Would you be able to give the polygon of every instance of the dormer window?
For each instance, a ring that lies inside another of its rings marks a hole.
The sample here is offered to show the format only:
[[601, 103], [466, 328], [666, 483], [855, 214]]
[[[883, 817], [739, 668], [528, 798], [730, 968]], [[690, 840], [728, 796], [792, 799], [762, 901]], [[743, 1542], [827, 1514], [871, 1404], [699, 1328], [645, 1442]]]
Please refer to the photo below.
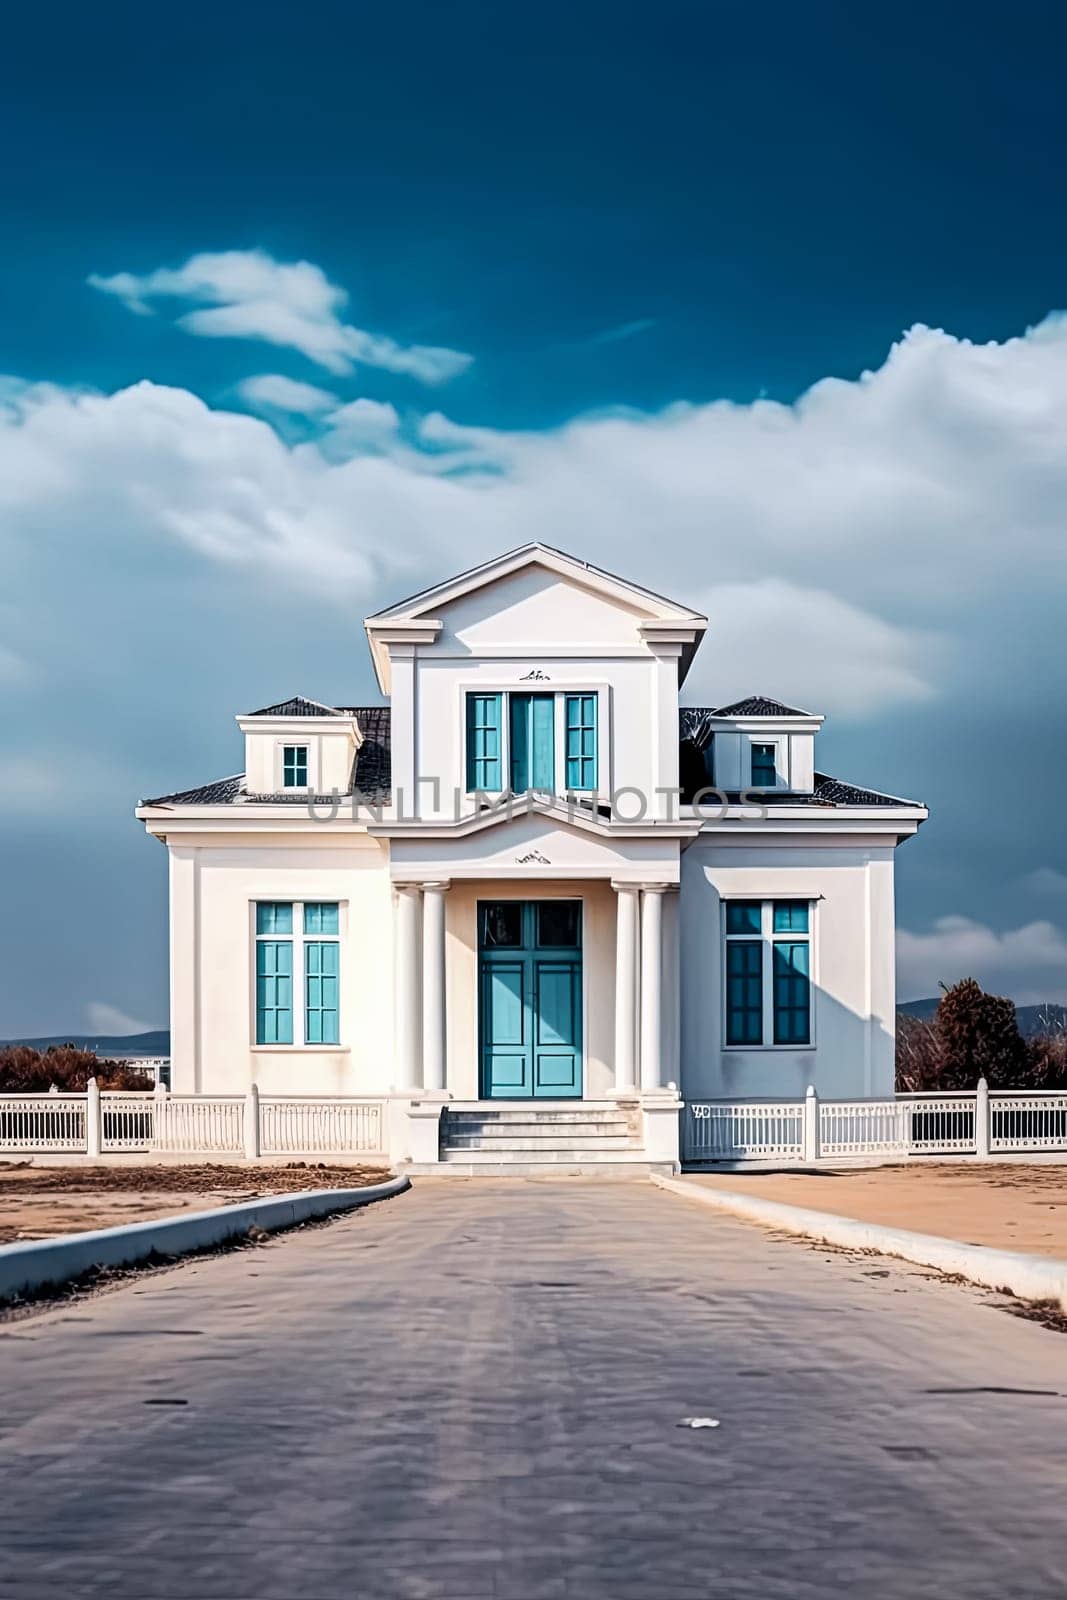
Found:
[[308, 746], [304, 744], [283, 745], [282, 756], [282, 783], [284, 789], [299, 789], [308, 787]]
[[751, 786], [755, 788], [771, 788], [777, 785], [777, 746], [773, 743], [754, 743], [751, 748]]

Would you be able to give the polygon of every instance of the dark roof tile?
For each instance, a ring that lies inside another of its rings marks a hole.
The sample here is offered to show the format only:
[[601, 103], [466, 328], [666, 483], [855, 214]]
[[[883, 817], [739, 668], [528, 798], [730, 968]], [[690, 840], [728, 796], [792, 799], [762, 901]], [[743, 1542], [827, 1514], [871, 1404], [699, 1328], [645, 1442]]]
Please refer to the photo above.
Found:
[[143, 806], [160, 806], [170, 804], [228, 804], [237, 799], [243, 792], [244, 774], [238, 774], [197, 787], [141, 801]]
[[813, 714], [788, 706], [777, 700], [758, 695], [743, 698], [727, 705], [716, 707], [710, 714], [717, 717], [735, 716], [740, 717], [807, 717]]
[[250, 717], [302, 717], [343, 716], [347, 714], [345, 710], [310, 700], [302, 696], [295, 696], [286, 700], [247, 714]]

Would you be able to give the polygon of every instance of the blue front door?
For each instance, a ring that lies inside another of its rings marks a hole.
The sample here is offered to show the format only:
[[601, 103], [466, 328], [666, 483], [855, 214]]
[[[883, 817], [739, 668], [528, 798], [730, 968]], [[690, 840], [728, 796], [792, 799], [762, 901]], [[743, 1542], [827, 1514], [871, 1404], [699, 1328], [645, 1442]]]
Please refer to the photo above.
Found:
[[582, 1086], [581, 902], [574, 900], [480, 902], [478, 908], [481, 1095], [486, 1098], [581, 1098]]

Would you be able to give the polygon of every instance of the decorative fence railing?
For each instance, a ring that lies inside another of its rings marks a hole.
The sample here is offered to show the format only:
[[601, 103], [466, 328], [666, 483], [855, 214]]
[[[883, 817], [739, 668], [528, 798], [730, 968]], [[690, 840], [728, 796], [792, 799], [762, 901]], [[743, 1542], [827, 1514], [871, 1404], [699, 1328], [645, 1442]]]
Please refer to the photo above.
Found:
[[87, 1142], [86, 1123], [87, 1096], [83, 1095], [14, 1095], [0, 1097], [0, 1151], [31, 1153], [42, 1151], [85, 1151]]
[[0, 1152], [31, 1154], [142, 1154], [245, 1157], [274, 1156], [386, 1156], [385, 1101], [353, 1097], [260, 1097], [256, 1089], [243, 1096], [172, 1095], [160, 1086], [153, 1092], [101, 1092], [93, 1083], [85, 1094], [0, 1095]]
[[263, 1097], [260, 1102], [260, 1137], [262, 1154], [325, 1154], [379, 1152], [384, 1148], [384, 1107], [382, 1102], [336, 1099]]
[[983, 1082], [974, 1093], [903, 1095], [890, 1099], [854, 1100], [821, 1100], [811, 1088], [803, 1100], [716, 1100], [687, 1103], [683, 1115], [682, 1159], [689, 1164], [761, 1162], [808, 1164], [822, 1160], [886, 1160], [936, 1155], [986, 1157], [992, 1154], [1067, 1151], [1067, 1093], [1052, 1092], [1031, 1094], [990, 1093]]

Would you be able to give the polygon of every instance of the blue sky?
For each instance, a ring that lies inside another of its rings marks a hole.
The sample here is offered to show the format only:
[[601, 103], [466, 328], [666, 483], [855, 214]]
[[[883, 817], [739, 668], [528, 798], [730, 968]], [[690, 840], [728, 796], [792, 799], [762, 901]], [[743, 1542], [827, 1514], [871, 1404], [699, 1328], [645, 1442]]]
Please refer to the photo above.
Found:
[[374, 693], [359, 620], [372, 608], [492, 551], [538, 535], [708, 609], [712, 622], [691, 698], [771, 691], [828, 712], [823, 767], [930, 801], [935, 817], [898, 860], [903, 993], [922, 993], [967, 971], [1020, 999], [1067, 997], [1067, 862], [1060, 819], [1067, 387], [1064, 22], [1054, 6], [959, 8], [668, 4], [319, 6], [296, 22], [290, 6], [192, 6], [147, 28], [143, 7], [55, 8], [11, 16], [0, 81], [0, 575], [0, 687], [6, 772], [0, 795], [0, 1035], [166, 1020], [165, 857], [130, 817], [137, 796], [231, 772], [241, 763], [233, 713], [295, 691], [351, 701]]

